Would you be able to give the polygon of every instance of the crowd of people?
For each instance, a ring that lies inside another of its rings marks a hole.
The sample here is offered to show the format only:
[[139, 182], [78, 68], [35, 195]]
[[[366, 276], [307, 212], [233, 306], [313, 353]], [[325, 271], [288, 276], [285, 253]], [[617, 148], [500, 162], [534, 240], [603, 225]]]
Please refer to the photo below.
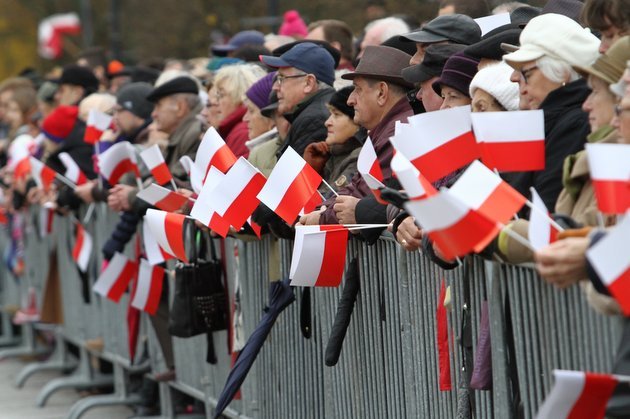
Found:
[[[296, 12], [277, 35], [248, 30], [237, 33], [224, 44], [211, 46], [211, 57], [203, 60], [169, 60], [132, 65], [106, 60], [102, 50], [90, 50], [46, 79], [29, 72], [0, 82], [0, 124], [3, 206], [8, 217], [10, 244], [4, 260], [15, 277], [24, 273], [24, 209], [39, 204], [67, 216], [88, 203], [103, 202], [121, 217], [101, 251], [106, 262], [129, 243], [150, 205], [137, 197], [139, 187], [134, 176], [123, 176], [118, 184], [108, 184], [99, 174], [97, 159], [109, 147], [126, 140], [138, 153], [157, 144], [175, 182], [164, 186], [188, 196], [196, 196], [189, 172], [179, 161], [186, 156], [194, 159], [203, 134], [212, 126], [237, 158], [243, 156], [267, 177], [289, 146], [327, 181], [319, 188], [324, 201], [315, 209], [288, 223], [261, 203], [251, 218], [275, 238], [292, 239], [297, 225], [385, 225], [405, 251], [422, 251], [445, 270], [455, 268], [463, 262], [446, 256], [402, 205], [408, 199], [390, 167], [394, 151], [390, 138], [395, 135], [398, 125], [415, 115], [468, 106], [474, 112], [544, 111], [545, 159], [544, 170], [501, 173], [502, 179], [527, 198], [534, 187], [554, 220], [566, 229], [558, 240], [536, 252], [514, 237], [514, 232], [527, 240], [529, 208], [525, 206], [479, 254], [484, 257], [511, 263], [534, 262], [542, 279], [561, 288], [580, 283], [592, 307], [608, 315], [621, 315], [620, 306], [588, 263], [584, 254], [618, 222], [615, 214], [602, 214], [598, 208], [585, 150], [586, 143], [630, 143], [630, 2], [626, 0], [551, 0], [543, 9], [512, 1], [497, 7], [497, 12], [509, 13], [510, 22], [483, 33], [475, 18], [490, 14], [490, 10], [474, 16], [458, 2], [446, 2], [441, 15], [420, 25], [408, 16], [392, 16], [370, 22], [358, 38], [343, 20], [329, 19], [305, 24]], [[65, 155], [76, 163], [89, 180], [74, 188], [60, 182], [46, 189], [18, 165], [24, 154], [35, 157], [60, 174], [66, 173]], [[377, 196], [356, 167], [359, 154], [368, 137], [372, 142], [385, 184], [382, 196]], [[162, 378], [171, 379], [176, 373], [167, 325], [168, 298], [163, 296], [157, 315], [151, 317], [169, 368]], [[91, 109], [113, 116], [113, 122], [100, 138], [96, 147], [83, 141]], [[452, 186], [466, 169], [467, 164], [431, 183], [436, 190]], [[355, 231], [354, 237], [371, 245], [383, 234], [383, 227]], [[621, 347], [613, 373], [627, 373], [623, 361], [630, 349]], [[279, 261], [270, 260], [270, 280], [279, 280]], [[149, 184], [154, 181], [146, 167], [141, 167], [142, 182]], [[630, 412], [630, 401], [617, 413], [622, 417]], [[249, 232], [232, 230], [230, 234], [243, 238]], [[212, 234], [209, 227], [197, 222], [198, 227]], [[190, 212], [189, 204], [177, 212]], [[22, 309], [16, 317], [29, 317]]]

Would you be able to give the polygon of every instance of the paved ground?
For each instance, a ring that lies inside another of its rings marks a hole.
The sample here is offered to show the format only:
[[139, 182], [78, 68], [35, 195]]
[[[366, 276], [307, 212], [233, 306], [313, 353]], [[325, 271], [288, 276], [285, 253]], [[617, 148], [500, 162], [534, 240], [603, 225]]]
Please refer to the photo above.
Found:
[[[59, 377], [60, 373], [42, 372], [31, 376], [22, 389], [17, 389], [14, 384], [15, 378], [25, 363], [16, 359], [0, 360], [0, 419], [63, 419], [74, 402], [81, 398], [76, 390], [63, 390], [53, 394], [44, 408], [35, 407], [35, 400], [40, 390], [49, 380]], [[108, 407], [89, 410], [81, 419], [123, 419], [132, 415], [132, 411], [126, 407]]]

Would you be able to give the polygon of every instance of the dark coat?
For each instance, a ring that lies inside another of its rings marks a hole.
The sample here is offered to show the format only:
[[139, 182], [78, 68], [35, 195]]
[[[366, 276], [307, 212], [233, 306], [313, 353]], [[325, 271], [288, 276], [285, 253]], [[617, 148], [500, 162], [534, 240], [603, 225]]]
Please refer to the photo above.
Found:
[[[385, 116], [379, 124], [368, 133], [373, 143], [383, 173], [385, 184], [392, 175], [390, 165], [393, 154], [393, 148], [389, 140], [394, 134], [396, 121], [406, 122], [409, 117], [413, 115], [413, 111], [405, 96], [399, 100]], [[350, 184], [339, 191], [339, 195], [347, 195], [359, 198], [371, 197], [372, 193], [361, 175], [357, 173], [353, 178]], [[376, 218], [384, 223], [386, 219], [386, 205], [377, 204], [383, 209], [373, 207], [373, 205], [366, 205], [367, 214], [362, 212], [363, 206], [358, 204], [355, 212], [355, 216], [357, 223], [368, 223], [375, 220], [374, 213], [380, 214]], [[333, 209], [334, 203], [334, 196], [323, 203], [327, 209], [320, 215], [320, 224], [339, 224]]]
[[[590, 132], [588, 116], [581, 108], [583, 103], [590, 93], [585, 80], [581, 79], [570, 83], [549, 93], [546, 99], [541, 103], [540, 108], [544, 111], [545, 125], [545, 169], [541, 171], [517, 173], [510, 177], [509, 182], [512, 186], [525, 196], [530, 196], [529, 188], [533, 186], [539, 194], [550, 212], [554, 211], [557, 199], [563, 187], [562, 180], [563, 164], [566, 157], [583, 149], [586, 139]], [[521, 218], [528, 218], [528, 211], [522, 211]]]
[[[323, 178], [329, 183], [332, 188], [338, 190], [348, 185], [357, 171], [357, 160], [362, 146], [367, 136], [367, 131], [360, 129], [355, 135], [342, 144], [334, 144], [329, 146], [329, 157], [324, 168]], [[326, 197], [330, 197], [332, 194], [328, 187], [322, 184], [319, 191]]]
[[277, 153], [278, 159], [290, 145], [301, 157], [303, 155], [307, 145], [315, 141], [319, 141], [327, 136], [327, 129], [324, 124], [329, 117], [330, 113], [326, 106], [335, 90], [331, 88], [327, 88], [318, 91], [298, 104], [292, 112], [283, 115], [291, 124], [287, 137]]

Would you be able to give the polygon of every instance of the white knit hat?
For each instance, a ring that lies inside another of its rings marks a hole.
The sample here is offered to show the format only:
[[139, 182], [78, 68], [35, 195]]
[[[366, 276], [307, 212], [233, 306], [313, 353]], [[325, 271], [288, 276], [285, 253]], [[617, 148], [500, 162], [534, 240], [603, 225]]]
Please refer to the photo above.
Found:
[[469, 88], [470, 96], [473, 97], [475, 90], [479, 88], [487, 92], [493, 97], [508, 111], [514, 111], [519, 109], [519, 89], [518, 84], [510, 81], [510, 77], [513, 71], [511, 67], [503, 62], [495, 64], [491, 64], [478, 71], [472, 80]]

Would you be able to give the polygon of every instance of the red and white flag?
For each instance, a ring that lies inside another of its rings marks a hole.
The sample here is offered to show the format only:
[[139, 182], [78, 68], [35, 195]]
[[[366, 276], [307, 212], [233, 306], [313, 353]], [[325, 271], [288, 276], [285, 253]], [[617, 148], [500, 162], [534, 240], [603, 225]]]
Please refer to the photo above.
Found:
[[382, 183], [384, 178], [380, 164], [371, 139], [368, 137], [360, 151], [357, 162], [357, 167], [358, 171], [362, 176], [364, 180], [378, 201], [383, 204], [387, 204], [387, 202], [383, 201], [380, 196], [380, 189], [386, 186]]
[[189, 198], [184, 195], [173, 191], [153, 183], [146, 188], [145, 188], [137, 192], [137, 197], [154, 206], [164, 211], [171, 212], [177, 211], [187, 204]]
[[262, 228], [260, 225], [253, 221], [251, 216], [250, 216], [247, 221], [255, 235], [259, 238], [257, 239], [261, 239], [262, 229]]
[[409, 124], [398, 124], [398, 132], [390, 139], [395, 149], [406, 157], [426, 178], [430, 182], [434, 182], [462, 167], [479, 157], [479, 149], [472, 132], [469, 106], [463, 106], [454, 108], [420, 114], [409, 118]]
[[481, 152], [481, 160], [487, 167], [503, 172], [537, 171], [545, 169], [545, 145], [544, 114], [542, 110], [529, 110], [525, 111], [499, 112], [480, 112], [471, 114], [473, 130]]
[[54, 14], [42, 20], [39, 25], [38, 30], [38, 51], [40, 56], [46, 59], [56, 59], [61, 57], [63, 52], [63, 35], [79, 35], [81, 28], [79, 17], [76, 13], [67, 13], [63, 14]]
[[85, 174], [83, 173], [78, 165], [67, 152], [63, 152], [58, 155], [61, 162], [66, 168], [65, 177], [78, 186], [87, 183], [88, 180]]
[[186, 172], [189, 177], [193, 191], [198, 195], [201, 191], [205, 174], [202, 173], [189, 156], [184, 155], [178, 160]]
[[545, 203], [533, 187], [530, 189], [532, 197], [532, 205], [533, 207], [530, 213], [530, 218], [528, 226], [528, 239], [534, 249], [538, 250], [543, 248], [556, 241], [559, 231], [553, 226]]
[[337, 287], [341, 282], [344, 270], [346, 257], [346, 249], [348, 238], [348, 230], [341, 225], [320, 225], [316, 226], [296, 226], [296, 232], [290, 271], [291, 286], [308, 286]]
[[27, 155], [21, 156], [17, 159], [15, 159], [15, 163], [12, 165], [14, 178], [19, 179], [26, 178], [30, 174], [31, 170], [31, 165], [30, 161], [31, 157], [28, 153]]
[[526, 198], [505, 182], [497, 175], [478, 161], [474, 161], [462, 174], [453, 186], [450, 188], [449, 193], [454, 196], [470, 208], [477, 211], [489, 219], [499, 223], [506, 224], [522, 207], [526, 203]]
[[225, 174], [236, 163], [237, 158], [218, 133], [212, 126], [206, 132], [198, 148], [195, 158], [195, 163], [202, 172], [206, 176], [212, 165]]
[[93, 145], [99, 141], [104, 131], [110, 128], [112, 121], [112, 116], [95, 109], [90, 109], [87, 120], [85, 132], [84, 137], [84, 141], [89, 144]]
[[165, 162], [164, 157], [158, 145], [154, 143], [154, 145], [142, 151], [140, 155], [142, 159], [150, 171], [157, 184], [162, 185], [169, 183], [172, 179], [172, 175]]
[[174, 256], [169, 254], [162, 249], [159, 245], [153, 234], [150, 229], [148, 224], [145, 221], [143, 224], [143, 241], [145, 253], [148, 261], [151, 265], [156, 265], [164, 262], [171, 259], [174, 259]]
[[131, 305], [138, 309], [154, 315], [157, 311], [161, 296], [165, 270], [159, 266], [152, 266], [146, 259], [141, 259], [139, 269], [135, 292], [132, 298]]
[[76, 223], [76, 237], [74, 246], [72, 252], [72, 257], [81, 271], [85, 273], [87, 270], [92, 251], [93, 243], [91, 236], [80, 223]]
[[318, 207], [324, 202], [322, 195], [318, 192], [312, 196], [301, 211], [300, 210], [299, 216], [302, 216], [309, 213], [313, 211]]
[[101, 273], [93, 287], [95, 292], [116, 302], [118, 302], [127, 289], [130, 282], [137, 274], [137, 265], [121, 253], [116, 252], [104, 271]]
[[554, 370], [555, 384], [537, 414], [536, 419], [604, 419], [606, 406], [618, 382], [616, 378], [611, 375], [576, 371]]
[[424, 199], [437, 193], [437, 191], [433, 186], [419, 171], [409, 160], [400, 153], [395, 153], [391, 161], [391, 168], [399, 181], [410, 200], [415, 200]]
[[114, 185], [118, 183], [121, 177], [128, 172], [133, 172], [138, 179], [140, 175], [138, 168], [134, 148], [128, 141], [122, 141], [111, 146], [99, 156], [98, 161], [100, 172], [110, 185]]
[[623, 311], [626, 316], [630, 315], [630, 253], [628, 245], [628, 239], [630, 236], [630, 216], [626, 215], [622, 221], [607, 233], [607, 235], [590, 248], [586, 253], [587, 258], [603, 283], [619, 303]]
[[169, 254], [174, 256], [188, 264], [184, 243], [184, 228], [185, 216], [181, 214], [175, 214], [153, 209], [148, 209], [144, 218], [144, 222], [147, 223], [153, 235], [162, 249]]
[[630, 144], [586, 144], [586, 148], [591, 178], [593, 185], [598, 206], [601, 212], [609, 214], [624, 214], [630, 207]]
[[205, 225], [216, 233], [225, 238], [229, 232], [230, 224], [217, 213], [213, 207], [212, 195], [215, 188], [223, 179], [226, 176], [216, 168], [211, 166], [202, 188], [190, 213], [191, 217]]
[[47, 207], [45, 203], [44, 206], [41, 206], [39, 212], [39, 237], [47, 237], [53, 230], [55, 212], [55, 208]]
[[30, 157], [30, 161], [31, 173], [38, 187], [48, 190], [54, 181], [57, 175], [55, 171], [40, 161], [33, 157]]
[[266, 182], [257, 197], [260, 201], [272, 210], [286, 222], [291, 225], [295, 222], [300, 212], [317, 192], [318, 187], [322, 182], [322, 177], [299, 155], [289, 146], [278, 161]]
[[445, 190], [423, 200], [409, 201], [405, 204], [405, 208], [434, 243], [447, 259], [454, 259], [474, 251], [478, 252], [485, 248], [499, 232], [496, 221], [492, 221], [477, 211], [470, 208]]
[[259, 204], [258, 194], [265, 184], [266, 179], [262, 173], [247, 161], [244, 157], [240, 157], [215, 188], [211, 191], [209, 199], [218, 214], [237, 230], [241, 229], [243, 225]]

